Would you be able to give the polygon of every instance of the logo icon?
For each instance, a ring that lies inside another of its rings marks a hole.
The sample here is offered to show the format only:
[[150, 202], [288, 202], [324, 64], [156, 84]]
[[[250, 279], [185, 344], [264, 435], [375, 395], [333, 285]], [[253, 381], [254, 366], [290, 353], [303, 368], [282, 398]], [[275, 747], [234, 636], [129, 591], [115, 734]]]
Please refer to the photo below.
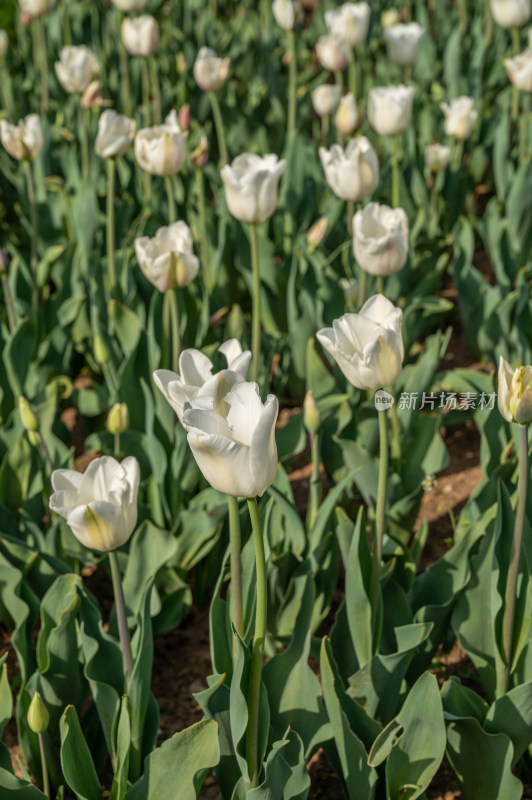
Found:
[[375, 394], [375, 406], [377, 410], [387, 410], [392, 407], [394, 403], [394, 399], [392, 395], [387, 392], [383, 390], [378, 390]]

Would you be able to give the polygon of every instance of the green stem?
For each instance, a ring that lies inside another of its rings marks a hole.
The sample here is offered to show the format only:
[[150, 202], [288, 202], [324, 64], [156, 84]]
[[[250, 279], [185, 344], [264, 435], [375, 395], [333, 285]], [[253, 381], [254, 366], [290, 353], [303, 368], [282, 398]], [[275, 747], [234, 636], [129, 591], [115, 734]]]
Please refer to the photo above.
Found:
[[217, 17], [217, 0], [209, 0], [209, 17], [211, 21], [216, 19]]
[[155, 57], [153, 54], [149, 56], [150, 80], [153, 99], [154, 113], [154, 123], [159, 124], [162, 118], [161, 105], [161, 98], [157, 62]]
[[384, 278], [382, 275], [378, 275], [377, 278], [377, 292], [384, 295]]
[[259, 781], [260, 771], [258, 747], [259, 737], [259, 710], [262, 666], [267, 624], [267, 581], [265, 556], [263, 538], [256, 498], [251, 498], [247, 500], [252, 526], [255, 549], [256, 571], [256, 588], [257, 594], [255, 628], [248, 688], [248, 725], [246, 739], [246, 756], [251, 788], [257, 787]]
[[320, 117], [320, 134], [322, 142], [326, 142], [329, 133], [330, 125], [330, 115], [327, 114]]
[[234, 496], [228, 495], [230, 554], [231, 586], [231, 612], [232, 622], [238, 634], [242, 637], [243, 633], [242, 597], [241, 578], [241, 540], [238, 499]]
[[436, 189], [436, 181], [434, 180], [431, 191], [430, 199], [430, 203], [429, 222], [431, 225], [435, 224], [437, 217], [437, 212], [438, 192]]
[[517, 586], [522, 547], [526, 510], [528, 475], [528, 426], [519, 424], [519, 464], [518, 495], [509, 568], [507, 574], [502, 632], [503, 644], [503, 655], [505, 663], [502, 686], [498, 693], [500, 697], [507, 692], [512, 663], [512, 650]]
[[[519, 90], [514, 86], [512, 90], [511, 117], [512, 122], [517, 122], [519, 111]], [[512, 48], [512, 52], [514, 57], [518, 55], [520, 51], [520, 34], [519, 29], [515, 28], [511, 28]]]
[[113, 454], [116, 459], [120, 456], [120, 434], [116, 433], [114, 435], [114, 445]]
[[40, 431], [38, 431], [37, 434], [39, 441], [39, 449], [41, 453], [41, 457], [45, 460], [51, 475], [54, 469], [52, 461], [49, 450], [42, 435]]
[[400, 142], [399, 135], [392, 137], [392, 206], [397, 209], [400, 205], [400, 181], [399, 168], [400, 146]]
[[357, 66], [356, 63], [355, 52], [354, 48], [351, 48], [349, 59], [348, 72], [348, 82], [349, 90], [353, 96], [356, 102], [358, 98]]
[[468, 18], [467, 9], [467, 0], [459, 0], [459, 23], [461, 32], [464, 33], [467, 31]]
[[208, 94], [211, 105], [218, 143], [220, 162], [220, 166], [224, 166], [228, 161], [228, 156], [225, 138], [223, 122], [220, 106], [216, 93], [210, 90]]
[[212, 274], [209, 252], [209, 242], [207, 234], [206, 208], [205, 201], [203, 170], [197, 166], [195, 169], [200, 234], [200, 240], [201, 264], [205, 280], [206, 287], [209, 294], [214, 290], [216, 282], [216, 276]]
[[82, 107], [80, 102], [78, 109], [78, 127], [80, 139], [81, 149], [82, 175], [86, 179], [89, 174], [89, 149], [87, 123], [87, 110]]
[[268, 40], [270, 31], [271, 3], [267, 0], [260, 0], [261, 31], [262, 35], [262, 40], [264, 41]]
[[181, 348], [179, 326], [179, 309], [177, 289], [168, 289], [169, 298], [171, 322], [172, 342], [172, 370], [177, 373], [179, 369], [179, 360]]
[[11, 85], [11, 81], [9, 73], [5, 68], [4, 63], [0, 63], [0, 90], [2, 101], [2, 105], [6, 112], [9, 119], [12, 115], [12, 106]]
[[378, 410], [379, 424], [379, 434], [380, 444], [378, 485], [376, 515], [375, 534], [373, 552], [371, 589], [372, 628], [374, 653], [377, 649], [376, 631], [380, 591], [380, 579], [386, 503], [386, 490], [388, 467], [388, 450], [386, 416], [386, 410]]
[[336, 86], [337, 84], [343, 92], [343, 75], [341, 70], [336, 70], [334, 72]]
[[108, 269], [110, 284], [111, 297], [116, 300], [118, 292], [115, 253], [115, 232], [114, 209], [115, 179], [115, 159], [110, 157], [107, 161], [107, 175], [108, 179], [107, 192], [106, 217], [107, 228], [106, 231], [107, 253]]
[[39, 732], [38, 736], [40, 752], [42, 773], [43, 785], [43, 792], [47, 798], [51, 798], [50, 789], [50, 785], [45, 751], [44, 747], [44, 743], [43, 734]]
[[121, 579], [116, 552], [112, 550], [108, 553], [111, 570], [112, 579], [115, 602], [119, 636], [122, 652], [124, 668], [127, 683], [129, 683], [133, 668], [130, 642], [126, 616], [124, 598]]
[[523, 96], [523, 106], [520, 118], [519, 149], [519, 160], [522, 164], [528, 153], [528, 129], [530, 113], [530, 93], [524, 91]]
[[252, 372], [251, 381], [258, 382], [260, 357], [261, 309], [260, 294], [261, 288], [259, 264], [257, 225], [251, 222], [250, 227], [251, 260], [252, 266]]
[[350, 235], [352, 234], [353, 228], [353, 219], [355, 211], [355, 204], [353, 200], [348, 200], [346, 206], [347, 224], [347, 228]]
[[161, 366], [165, 368], [170, 368], [171, 358], [170, 354], [172, 349], [171, 340], [171, 326], [170, 303], [170, 290], [168, 290], [164, 293], [163, 300], [162, 322], [163, 326], [163, 342], [164, 344], [161, 359]]
[[8, 280], [5, 274], [1, 274], [1, 280], [2, 288], [4, 296], [4, 300], [8, 317], [9, 329], [11, 333], [14, 333], [16, 326], [16, 321], [14, 311], [12, 298]]
[[296, 115], [297, 93], [297, 58], [294, 33], [291, 29], [288, 33], [289, 71], [288, 102], [287, 135], [288, 137], [296, 131]]
[[490, 5], [490, 0], [484, 0], [484, 24], [485, 28], [484, 39], [485, 48], [487, 49], [491, 43], [493, 32], [493, 22]]
[[37, 276], [38, 260], [38, 222], [35, 192], [31, 162], [24, 160], [24, 165], [27, 189], [28, 198], [30, 209], [31, 231], [31, 258], [32, 286], [32, 309], [36, 323], [38, 318], [39, 304], [38, 275]]
[[405, 22], [410, 22], [412, 14], [411, 13], [411, 0], [405, 0]]
[[464, 140], [459, 138], [456, 142], [454, 157], [454, 171], [459, 171], [461, 168], [463, 158]]
[[124, 16], [121, 12], [117, 12], [118, 28], [118, 36], [120, 56], [120, 68], [122, 103], [123, 113], [128, 117], [132, 118], [132, 111], [131, 88], [129, 68], [129, 59], [127, 51], [123, 43], [121, 33], [121, 22]]
[[367, 274], [364, 269], [360, 268], [359, 293], [359, 305], [361, 308], [365, 301], [367, 292]]
[[41, 15], [35, 18], [35, 24], [37, 27], [37, 33], [39, 53], [41, 80], [41, 111], [47, 111], [49, 102], [48, 73], [48, 57], [44, 21]]
[[317, 434], [310, 434], [311, 447], [312, 469], [309, 490], [309, 499], [307, 513], [307, 530], [311, 530], [316, 518], [321, 501], [322, 489], [320, 471], [320, 461], [319, 438]]
[[145, 123], [145, 127], [150, 127], [151, 123], [151, 108], [150, 85], [149, 66], [146, 57], [141, 57], [142, 94], [142, 99]]
[[172, 176], [165, 176], [165, 184], [167, 196], [168, 204], [168, 210], [169, 222], [173, 223], [177, 221], [175, 200], [174, 195], [172, 179]]

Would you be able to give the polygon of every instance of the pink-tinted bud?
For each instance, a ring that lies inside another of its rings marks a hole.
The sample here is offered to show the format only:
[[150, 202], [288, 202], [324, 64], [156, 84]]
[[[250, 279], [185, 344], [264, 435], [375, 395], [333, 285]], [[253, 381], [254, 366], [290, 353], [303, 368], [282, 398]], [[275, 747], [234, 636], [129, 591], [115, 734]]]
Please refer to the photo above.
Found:
[[21, 12], [20, 19], [22, 24], [26, 26], [32, 23], [32, 15], [28, 12]]
[[187, 103], [179, 109], [178, 116], [178, 120], [179, 126], [183, 132], [189, 130], [190, 124], [190, 118], [191, 116], [190, 111], [190, 107]]

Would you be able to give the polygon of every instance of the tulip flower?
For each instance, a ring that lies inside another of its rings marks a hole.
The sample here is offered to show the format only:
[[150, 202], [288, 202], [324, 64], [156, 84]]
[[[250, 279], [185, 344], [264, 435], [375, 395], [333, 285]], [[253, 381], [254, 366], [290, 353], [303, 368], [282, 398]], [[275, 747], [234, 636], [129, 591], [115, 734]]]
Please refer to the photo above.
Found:
[[532, 366], [523, 366], [513, 370], [506, 360], [501, 356], [499, 361], [498, 380], [498, 405], [500, 413], [509, 422], [514, 422], [527, 426], [532, 420]]
[[176, 111], [172, 111], [167, 117], [164, 124], [142, 129], [136, 134], [134, 147], [136, 160], [143, 169], [150, 174], [166, 177], [177, 173], [184, 164], [186, 153], [184, 136], [178, 124]]
[[225, 396], [224, 403], [217, 403], [217, 411], [193, 407], [184, 411], [183, 422], [188, 432], [188, 441], [195, 459], [206, 480], [217, 490], [236, 497], [254, 498], [261, 495], [273, 483], [277, 468], [277, 449], [275, 439], [275, 427], [278, 411], [278, 399], [270, 393], [264, 405], [260, 400], [258, 384], [238, 380]]
[[226, 82], [229, 76], [230, 58], [219, 58], [215, 51], [207, 47], [202, 47], [198, 53], [193, 68], [193, 75], [196, 82], [200, 88], [206, 91], [218, 91]]
[[276, 208], [278, 197], [278, 184], [286, 165], [285, 159], [279, 161], [277, 155], [269, 154], [262, 157], [249, 153], [245, 153], [236, 157], [231, 164], [223, 167], [221, 173], [228, 209], [235, 218], [243, 222], [254, 223], [261, 223], [272, 216]]
[[341, 86], [334, 84], [324, 84], [315, 88], [311, 93], [311, 97], [314, 110], [321, 117], [330, 116], [340, 100], [341, 94]]
[[424, 161], [425, 159], [425, 165], [431, 172], [436, 173], [445, 170], [448, 165], [450, 158], [450, 148], [438, 143], [433, 143], [426, 146]]
[[390, 9], [382, 12], [381, 17], [381, 24], [383, 28], [387, 28], [392, 27], [396, 25], [400, 22], [400, 17], [399, 13], [397, 9]]
[[272, 12], [276, 22], [282, 28], [287, 31], [292, 31], [300, 18], [302, 13], [301, 5], [297, 2], [293, 2], [293, 0], [273, 0], [272, 7]]
[[135, 457], [127, 457], [121, 464], [109, 455], [92, 460], [84, 474], [73, 470], [63, 469], [55, 470], [52, 474], [52, 484], [54, 492], [50, 498], [50, 509], [65, 518], [77, 539], [85, 546], [101, 552], [107, 552], [121, 546], [130, 538], [137, 521], [137, 499], [140, 477], [139, 465]]
[[250, 350], [243, 352], [240, 343], [235, 339], [231, 339], [220, 345], [219, 350], [226, 359], [228, 368], [213, 376], [213, 365], [210, 359], [197, 349], [186, 349], [180, 354], [179, 364], [180, 374], [167, 370], [158, 370], [153, 373], [154, 382], [176, 413], [182, 425], [185, 406], [193, 404], [196, 398], [202, 398], [201, 403], [205, 403], [205, 398], [212, 399], [211, 408], [214, 408], [214, 400], [218, 387], [223, 384], [228, 392], [236, 382], [245, 380], [251, 357]]
[[118, 8], [125, 13], [132, 13], [142, 11], [145, 7], [148, 0], [112, 0], [113, 4]]
[[507, 71], [509, 77], [512, 83], [518, 90], [526, 92], [532, 92], [532, 47], [528, 47], [526, 50], [512, 58], [508, 58], [504, 59], [504, 65]]
[[409, 232], [408, 219], [403, 209], [399, 208], [394, 208], [376, 203], [369, 203], [364, 209], [357, 212], [353, 219], [353, 250], [356, 261], [369, 274], [377, 276], [387, 276], [399, 270], [405, 265], [408, 255], [408, 240]]
[[376, 152], [367, 138], [360, 136], [350, 141], [345, 150], [335, 143], [328, 151], [325, 147], [320, 148], [319, 152], [328, 185], [336, 195], [342, 199], [353, 202], [358, 202], [371, 194], [377, 187], [379, 180], [379, 164]]
[[412, 66], [415, 62], [417, 58], [420, 41], [425, 31], [418, 23], [414, 22], [407, 24], [398, 24], [384, 29], [384, 37], [387, 47], [388, 57], [396, 64], [402, 67]]
[[27, 712], [27, 720], [30, 730], [38, 736], [40, 749], [41, 765], [43, 784], [43, 791], [46, 797], [50, 797], [50, 788], [46, 757], [43, 739], [43, 734], [47, 731], [49, 724], [49, 713], [38, 691], [35, 691]]
[[331, 35], [324, 35], [319, 38], [316, 45], [316, 55], [321, 64], [324, 68], [334, 72], [343, 70], [347, 66], [349, 59], [349, 52], [345, 40]]
[[531, 0], [490, 0], [491, 11], [494, 19], [498, 25], [507, 28], [518, 28], [524, 26], [530, 19], [532, 15], [532, 4]]
[[333, 328], [324, 328], [317, 333], [317, 337], [321, 344], [333, 357], [349, 382], [358, 389], [380, 389], [394, 383], [400, 375], [404, 353], [404, 349], [401, 331], [402, 312], [381, 294], [377, 294], [369, 299], [363, 306], [358, 314], [348, 313], [333, 322]]
[[466, 140], [471, 134], [478, 115], [474, 107], [474, 101], [472, 97], [462, 96], [452, 101], [450, 105], [444, 102], [440, 103], [440, 107], [445, 117], [445, 133], [459, 140]]
[[397, 136], [405, 131], [411, 121], [413, 100], [415, 91], [413, 87], [400, 86], [375, 87], [370, 90], [368, 98], [368, 118], [371, 125], [378, 134], [384, 136]]
[[57, 0], [19, 0], [20, 12], [31, 15], [32, 18], [42, 15], [51, 11], [55, 6]]
[[58, 80], [66, 91], [72, 94], [79, 93], [83, 93], [100, 71], [100, 64], [96, 56], [89, 48], [84, 45], [78, 46], [66, 46], [60, 52], [59, 57], [59, 61], [55, 63], [55, 70]]
[[350, 47], [354, 48], [365, 42], [367, 35], [371, 13], [371, 8], [367, 2], [353, 3], [347, 2], [342, 5], [334, 9], [325, 12], [325, 22], [329, 33], [338, 38], [346, 40]]
[[199, 269], [199, 261], [193, 253], [193, 239], [189, 228], [184, 221], [178, 221], [169, 226], [160, 228], [154, 238], [142, 237], [135, 239], [135, 250], [139, 264], [144, 275], [161, 292], [185, 286], [195, 278]]
[[159, 27], [155, 18], [150, 15], [143, 15], [136, 18], [131, 18], [125, 17], [122, 22], [121, 32], [122, 36], [122, 40], [127, 51], [134, 56], [147, 56], [153, 53], [157, 49], [159, 42]]
[[4, 60], [7, 54], [9, 44], [9, 40], [8, 35], [6, 31], [0, 28], [0, 61]]
[[335, 124], [338, 131], [344, 135], [349, 135], [357, 128], [361, 120], [361, 115], [358, 109], [354, 95], [350, 92], [343, 96], [338, 107], [335, 119]]
[[127, 430], [129, 426], [129, 411], [126, 403], [115, 403], [110, 410], [107, 419], [107, 430], [115, 436], [119, 436]]
[[11, 156], [20, 161], [32, 161], [39, 153], [44, 143], [44, 139], [39, 115], [35, 114], [30, 114], [18, 122], [16, 126], [9, 123], [5, 120], [0, 120], [0, 139], [4, 147]]

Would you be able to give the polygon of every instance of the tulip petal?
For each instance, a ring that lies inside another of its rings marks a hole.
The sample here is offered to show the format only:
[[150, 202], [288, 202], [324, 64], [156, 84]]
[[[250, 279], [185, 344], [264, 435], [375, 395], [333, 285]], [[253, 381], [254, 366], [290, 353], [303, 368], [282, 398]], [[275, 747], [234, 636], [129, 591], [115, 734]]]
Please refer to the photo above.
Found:
[[183, 351], [180, 356], [179, 363], [180, 375], [184, 384], [200, 387], [205, 383], [205, 381], [212, 377], [212, 362], [207, 356], [197, 349], [190, 348]]
[[126, 526], [121, 506], [100, 500], [96, 500], [84, 505], [77, 506], [67, 518], [67, 522], [76, 537], [86, 547], [104, 552], [117, 548], [129, 538], [131, 530]]
[[232, 439], [243, 444], [247, 447], [251, 446], [253, 434], [259, 422], [263, 409], [263, 405], [260, 399], [258, 385], [254, 383], [241, 381], [235, 384], [225, 399], [230, 407], [227, 416], [227, 423], [231, 430]]
[[256, 494], [261, 496], [264, 492], [274, 481], [277, 469], [278, 456], [275, 435], [275, 427], [278, 414], [279, 403], [277, 397], [269, 394], [262, 410], [260, 418], [252, 434], [249, 463], [251, 472], [257, 489]]
[[[188, 441], [199, 468], [212, 487], [231, 496], [244, 497], [252, 497], [257, 495], [258, 491], [249, 467], [249, 460], [250, 448], [235, 442], [223, 435], [209, 434], [193, 429], [188, 432]], [[188, 410], [185, 415], [195, 413]]]

